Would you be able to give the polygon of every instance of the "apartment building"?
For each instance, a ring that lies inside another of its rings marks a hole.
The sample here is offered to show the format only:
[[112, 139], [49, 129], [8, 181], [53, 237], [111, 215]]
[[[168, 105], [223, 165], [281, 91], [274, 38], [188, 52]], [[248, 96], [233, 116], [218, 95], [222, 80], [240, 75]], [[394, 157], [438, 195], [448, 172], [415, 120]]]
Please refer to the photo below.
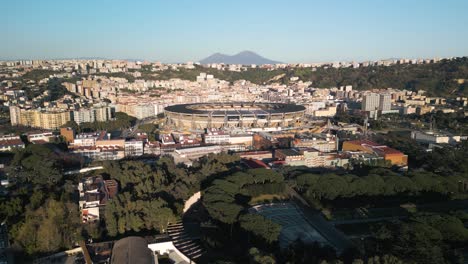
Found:
[[90, 122], [94, 122], [96, 119], [94, 110], [92, 109], [81, 108], [81, 109], [74, 111], [73, 112], [73, 121], [74, 121], [79, 125], [82, 123]]
[[22, 109], [17, 106], [10, 106], [11, 125], [17, 125], [26, 126], [44, 129], [50, 130], [54, 130], [59, 128], [71, 120], [71, 115], [70, 111], [66, 110], [52, 109], [47, 110], [35, 109], [28, 110], [26, 109]]

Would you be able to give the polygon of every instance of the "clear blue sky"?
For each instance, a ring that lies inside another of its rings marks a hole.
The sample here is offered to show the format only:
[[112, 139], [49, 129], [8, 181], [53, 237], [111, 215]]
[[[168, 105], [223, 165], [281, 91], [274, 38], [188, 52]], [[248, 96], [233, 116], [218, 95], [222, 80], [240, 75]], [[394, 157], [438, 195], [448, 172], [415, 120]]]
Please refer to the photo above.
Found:
[[130, 1], [108, 0], [3, 0], [0, 4], [0, 59], [36, 59], [82, 57], [137, 58], [167, 62], [197, 61], [215, 52], [233, 54], [243, 50], [251, 50], [271, 59], [287, 62], [312, 62], [346, 60], [361, 60], [401, 57], [443, 57], [468, 55], [468, 0], [298, 0], [164, 0], [134, 0]]

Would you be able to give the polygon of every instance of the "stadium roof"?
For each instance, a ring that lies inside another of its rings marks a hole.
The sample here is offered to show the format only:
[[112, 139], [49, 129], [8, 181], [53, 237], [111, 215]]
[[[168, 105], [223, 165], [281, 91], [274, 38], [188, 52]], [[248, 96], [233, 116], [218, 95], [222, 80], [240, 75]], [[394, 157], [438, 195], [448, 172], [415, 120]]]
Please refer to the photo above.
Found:
[[174, 105], [166, 107], [164, 111], [188, 114], [206, 114], [210, 113], [219, 114], [229, 114], [236, 115], [273, 114], [305, 111], [305, 107], [301, 105], [278, 103], [263, 103], [241, 102], [231, 102], [227, 103], [207, 103], [185, 104]]

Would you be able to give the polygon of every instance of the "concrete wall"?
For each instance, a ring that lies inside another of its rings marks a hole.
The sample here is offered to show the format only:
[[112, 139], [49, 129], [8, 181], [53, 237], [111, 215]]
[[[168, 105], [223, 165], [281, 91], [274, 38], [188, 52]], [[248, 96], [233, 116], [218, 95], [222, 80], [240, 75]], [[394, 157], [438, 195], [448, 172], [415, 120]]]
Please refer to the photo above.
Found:
[[200, 191], [194, 194], [185, 202], [183, 212], [184, 213], [189, 210], [191, 206], [197, 202], [201, 197], [201, 193]]

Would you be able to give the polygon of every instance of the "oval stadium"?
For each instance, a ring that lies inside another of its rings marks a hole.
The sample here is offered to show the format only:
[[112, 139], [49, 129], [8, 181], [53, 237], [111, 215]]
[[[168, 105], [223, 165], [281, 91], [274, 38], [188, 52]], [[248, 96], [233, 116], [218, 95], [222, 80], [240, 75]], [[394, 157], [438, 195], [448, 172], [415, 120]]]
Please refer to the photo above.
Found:
[[165, 108], [166, 125], [178, 129], [183, 129], [230, 128], [268, 128], [272, 127], [277, 128], [287, 128], [300, 126], [305, 113], [305, 107], [300, 105], [279, 103], [233, 102], [227, 103], [207, 103], [185, 104], [169, 106]]

